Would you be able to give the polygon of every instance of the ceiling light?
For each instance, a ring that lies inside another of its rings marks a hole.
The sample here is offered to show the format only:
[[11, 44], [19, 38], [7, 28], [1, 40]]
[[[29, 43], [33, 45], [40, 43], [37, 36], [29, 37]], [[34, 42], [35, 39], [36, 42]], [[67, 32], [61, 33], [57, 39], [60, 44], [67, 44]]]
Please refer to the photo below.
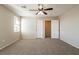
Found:
[[39, 10], [38, 15], [44, 15], [44, 14], [41, 10], [40, 12]]
[[41, 4], [39, 4], [39, 9], [42, 9], [43, 7], [43, 5]]

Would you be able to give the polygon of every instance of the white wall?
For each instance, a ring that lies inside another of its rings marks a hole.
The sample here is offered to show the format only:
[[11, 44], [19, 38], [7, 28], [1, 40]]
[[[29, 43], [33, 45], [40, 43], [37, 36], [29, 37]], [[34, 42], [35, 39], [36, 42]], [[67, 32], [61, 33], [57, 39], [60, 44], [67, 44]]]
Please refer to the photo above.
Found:
[[13, 43], [17, 40], [19, 39], [19, 33], [15, 33], [14, 30], [14, 18], [15, 14], [14, 14], [7, 9], [1, 5], [0, 6], [0, 49], [1, 49]]
[[44, 38], [44, 33], [45, 35], [44, 30], [44, 19], [40, 19], [38, 20], [37, 21], [37, 31], [36, 29], [37, 34], [37, 38]]
[[22, 20], [21, 24], [22, 36], [23, 39], [35, 39], [36, 37], [36, 18], [34, 17], [25, 17], [27, 18], [22, 18], [21, 22]]
[[75, 47], [79, 48], [79, 5], [78, 5], [63, 15], [61, 16], [60, 23], [60, 34], [61, 32], [60, 36], [61, 40], [62, 40], [74, 46]]
[[[59, 38], [59, 30], [58, 32], [59, 28], [59, 24], [58, 20], [53, 20], [51, 19], [53, 19], [51, 16], [50, 18], [44, 17], [35, 17], [37, 16], [33, 17], [29, 16], [30, 17], [23, 17], [21, 21], [23, 21], [21, 23], [22, 37], [24, 39], [30, 39], [41, 38], [45, 38], [45, 20], [51, 20], [53, 21], [52, 22], [51, 26], [52, 24], [51, 29], [52, 31], [51, 32], [52, 36], [50, 37], [55, 38]], [[57, 19], [58, 18], [56, 18], [56, 19]], [[54, 19], [55, 19], [55, 18], [54, 18]]]

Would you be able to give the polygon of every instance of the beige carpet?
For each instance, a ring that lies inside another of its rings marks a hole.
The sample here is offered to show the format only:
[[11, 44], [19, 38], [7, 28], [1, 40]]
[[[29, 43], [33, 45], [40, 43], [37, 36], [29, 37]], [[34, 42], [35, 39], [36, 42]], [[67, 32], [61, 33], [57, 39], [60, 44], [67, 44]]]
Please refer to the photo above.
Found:
[[67, 44], [60, 40], [54, 39], [27, 39], [29, 40], [25, 39], [23, 40], [21, 40], [17, 42], [16, 43], [9, 46], [0, 51], [0, 54], [3, 55], [69, 55], [74, 54], [72, 55], [79, 54], [79, 49], [77, 49], [73, 47], [72, 46]]

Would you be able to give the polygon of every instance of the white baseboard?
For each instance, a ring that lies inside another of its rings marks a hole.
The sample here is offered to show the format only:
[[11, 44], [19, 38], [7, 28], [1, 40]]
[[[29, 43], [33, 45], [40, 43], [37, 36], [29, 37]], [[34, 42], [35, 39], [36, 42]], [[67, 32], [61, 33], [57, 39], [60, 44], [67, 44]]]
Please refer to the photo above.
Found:
[[61, 40], [74, 47], [78, 49], [79, 49], [79, 47], [71, 43], [66, 40], [60, 39]]
[[1, 47], [0, 46], [0, 50], [1, 50], [6, 47], [14, 43], [19, 40], [18, 38], [18, 40], [10, 41], [10, 42], [6, 44]]

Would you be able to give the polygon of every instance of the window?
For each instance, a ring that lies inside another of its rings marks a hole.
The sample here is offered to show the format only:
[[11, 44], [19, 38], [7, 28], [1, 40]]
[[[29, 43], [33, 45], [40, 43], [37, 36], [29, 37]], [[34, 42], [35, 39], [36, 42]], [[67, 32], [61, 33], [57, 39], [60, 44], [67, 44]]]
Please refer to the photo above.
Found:
[[14, 32], [19, 32], [20, 30], [20, 22], [18, 17], [16, 16], [14, 16]]

